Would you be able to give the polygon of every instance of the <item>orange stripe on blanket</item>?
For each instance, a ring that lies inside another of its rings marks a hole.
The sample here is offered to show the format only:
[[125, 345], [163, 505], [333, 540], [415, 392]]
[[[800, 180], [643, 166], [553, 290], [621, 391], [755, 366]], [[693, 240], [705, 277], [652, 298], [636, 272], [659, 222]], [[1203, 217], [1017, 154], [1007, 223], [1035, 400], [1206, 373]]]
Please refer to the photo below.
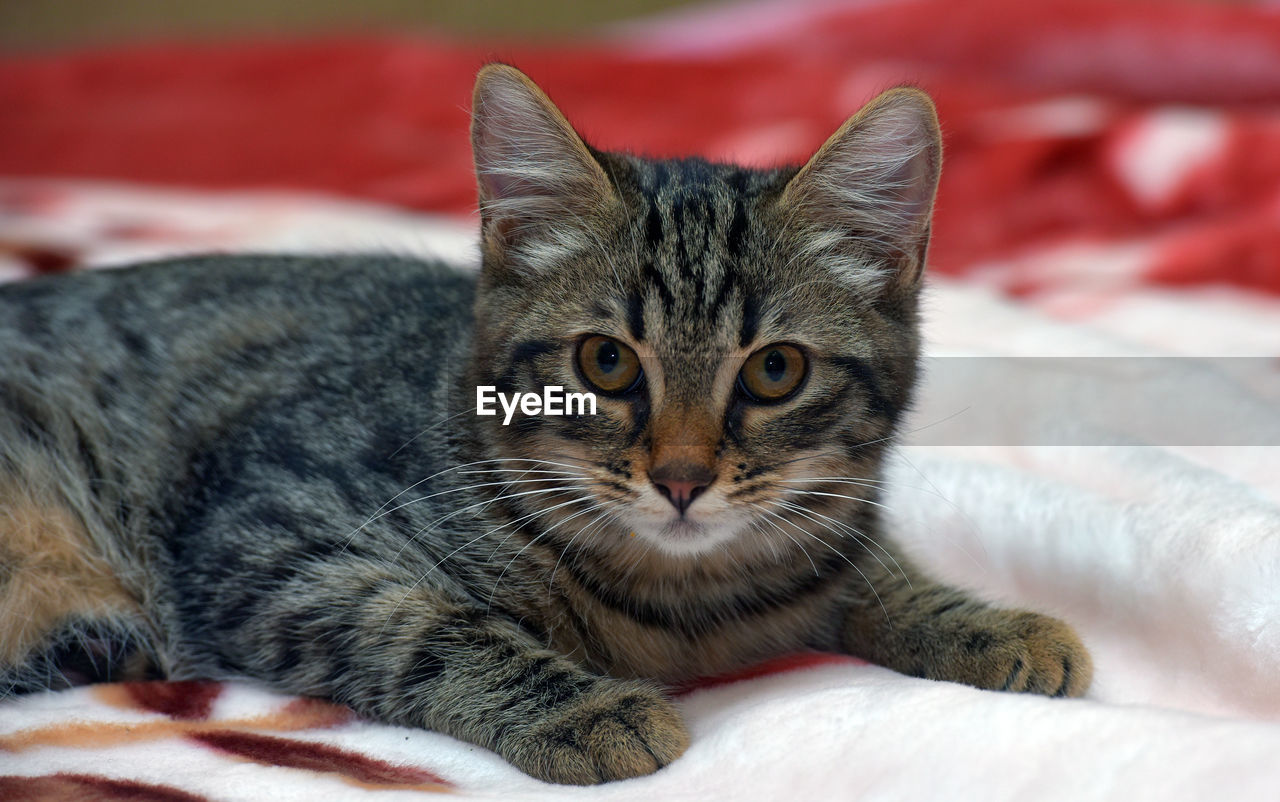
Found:
[[131, 706], [151, 712], [161, 713], [177, 719], [198, 720], [208, 718], [214, 703], [223, 690], [222, 683], [191, 681], [123, 682], [115, 686], [104, 686], [98, 695], [101, 700], [110, 704], [116, 704], [117, 696], [113, 688], [123, 691]]
[[[80, 747], [104, 747], [234, 729], [278, 731], [283, 732], [334, 727], [351, 720], [355, 715], [347, 708], [312, 699], [297, 699], [276, 712], [246, 718], [206, 721], [164, 719], [139, 722], [78, 722], [24, 730], [0, 737], [0, 751], [16, 752], [43, 746]], [[132, 700], [127, 689], [117, 685], [103, 685], [93, 689], [100, 700], [118, 707], [133, 707]]]
[[90, 775], [60, 773], [51, 775], [32, 777], [0, 776], [0, 798], [12, 802], [65, 802], [70, 799], [85, 802], [110, 802], [115, 799], [124, 802], [206, 802], [208, 798], [170, 787]]
[[222, 752], [262, 764], [337, 774], [348, 783], [370, 789], [394, 787], [398, 789], [440, 792], [452, 792], [450, 784], [429, 770], [395, 764], [325, 744], [232, 731], [214, 731], [190, 736], [193, 740]]

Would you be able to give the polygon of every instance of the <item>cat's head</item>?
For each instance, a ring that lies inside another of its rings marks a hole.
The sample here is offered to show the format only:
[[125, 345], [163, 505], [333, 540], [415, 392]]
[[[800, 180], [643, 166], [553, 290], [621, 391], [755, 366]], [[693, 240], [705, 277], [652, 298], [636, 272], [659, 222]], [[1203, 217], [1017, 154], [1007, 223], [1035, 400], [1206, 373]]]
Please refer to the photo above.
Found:
[[597, 396], [595, 416], [517, 415], [504, 427], [499, 416], [483, 421], [489, 458], [543, 462], [489, 462], [514, 482], [502, 490], [507, 505], [540, 521], [546, 537], [588, 548], [646, 548], [679, 560], [729, 548], [780, 554], [809, 533], [827, 539], [875, 500], [880, 457], [910, 396], [918, 347], [916, 312], [942, 151], [936, 117], [926, 94], [899, 88], [880, 95], [840, 127], [804, 167], [762, 170], [695, 160], [657, 161], [591, 149], [538, 87], [513, 67], [492, 64], [481, 72], [475, 89], [472, 134], [481, 208], [483, 261], [471, 378], [505, 392], [539, 393], [548, 385]]

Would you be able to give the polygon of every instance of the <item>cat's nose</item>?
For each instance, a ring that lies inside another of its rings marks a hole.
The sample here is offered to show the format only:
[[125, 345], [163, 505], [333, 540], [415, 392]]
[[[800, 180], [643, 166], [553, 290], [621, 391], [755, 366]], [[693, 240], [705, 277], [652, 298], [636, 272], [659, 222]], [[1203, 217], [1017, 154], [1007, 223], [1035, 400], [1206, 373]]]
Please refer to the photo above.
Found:
[[660, 493], [675, 506], [682, 517], [695, 499], [700, 496], [715, 479], [715, 473], [709, 466], [684, 461], [664, 463], [650, 470], [650, 478]]

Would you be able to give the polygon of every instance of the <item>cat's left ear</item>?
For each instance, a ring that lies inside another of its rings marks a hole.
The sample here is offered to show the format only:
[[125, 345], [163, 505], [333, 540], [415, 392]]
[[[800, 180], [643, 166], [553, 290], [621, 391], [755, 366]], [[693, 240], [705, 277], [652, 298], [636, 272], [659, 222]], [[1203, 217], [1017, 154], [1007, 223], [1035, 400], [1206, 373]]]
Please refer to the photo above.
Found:
[[918, 89], [900, 88], [882, 93], [840, 127], [787, 185], [781, 201], [790, 218], [801, 225], [802, 247], [851, 282], [863, 285], [873, 283], [893, 294], [912, 292], [919, 286], [925, 264], [934, 199], [941, 167], [942, 147], [936, 112], [930, 98]]
[[491, 64], [480, 70], [473, 94], [471, 133], [486, 263], [493, 257], [505, 263], [519, 262], [537, 269], [556, 254], [573, 250], [589, 238], [583, 235], [598, 224], [596, 218], [613, 205], [617, 197], [600, 164], [552, 101], [527, 76], [509, 65]]

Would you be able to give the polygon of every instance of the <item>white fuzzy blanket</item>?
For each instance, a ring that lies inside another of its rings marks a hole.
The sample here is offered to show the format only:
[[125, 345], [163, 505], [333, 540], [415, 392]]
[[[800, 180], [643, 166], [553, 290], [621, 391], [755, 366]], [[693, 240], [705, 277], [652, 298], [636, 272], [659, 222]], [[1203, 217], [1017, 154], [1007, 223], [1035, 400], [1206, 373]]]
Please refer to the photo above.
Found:
[[[1005, 426], [994, 439], [948, 444], [974, 410], [963, 399], [1001, 386], [1001, 372], [1035, 363], [980, 359], [973, 370], [932, 371], [891, 474], [896, 486], [886, 501], [896, 535], [932, 570], [985, 596], [1063, 616], [1077, 627], [1096, 658], [1096, 682], [1086, 699], [1069, 701], [996, 693], [911, 678], [849, 659], [783, 661], [756, 676], [686, 693], [680, 700], [694, 737], [687, 755], [654, 776], [588, 789], [555, 788], [530, 779], [486, 751], [437, 734], [364, 723], [331, 706], [269, 694], [249, 684], [100, 686], [0, 702], [0, 799], [353, 800], [449, 793], [480, 799], [1125, 799], [1179, 800], [1275, 798], [1280, 782], [1280, 447], [1205, 443], [1195, 435], [1144, 445], [1142, 419], [1110, 414], [1102, 430], [1088, 417], [1090, 385], [1083, 380], [1009, 398], [1023, 374], [1010, 374]], [[980, 281], [934, 280], [928, 304], [929, 352], [953, 367], [980, 356], [1088, 356], [1073, 369], [1104, 374], [1116, 356], [1267, 356], [1280, 344], [1280, 301], [1228, 290], [1167, 291], [1136, 285], [1082, 297], [1069, 283], [1014, 304]], [[252, 249], [379, 247], [470, 259], [470, 231], [453, 223], [364, 206], [289, 196], [179, 193], [83, 184], [5, 182], [0, 189], [63, 193], [56, 221], [12, 212], [0, 219], [0, 241], [66, 246], [94, 264], [212, 246]], [[1176, 396], [1143, 401], [1166, 409], [1200, 395], [1239, 413], [1241, 431], [1274, 433], [1280, 425], [1280, 366], [1271, 361], [1177, 362]], [[165, 223], [162, 243], [95, 239], [93, 221], [124, 213]], [[1070, 255], [1036, 254], [1041, 262]]]

